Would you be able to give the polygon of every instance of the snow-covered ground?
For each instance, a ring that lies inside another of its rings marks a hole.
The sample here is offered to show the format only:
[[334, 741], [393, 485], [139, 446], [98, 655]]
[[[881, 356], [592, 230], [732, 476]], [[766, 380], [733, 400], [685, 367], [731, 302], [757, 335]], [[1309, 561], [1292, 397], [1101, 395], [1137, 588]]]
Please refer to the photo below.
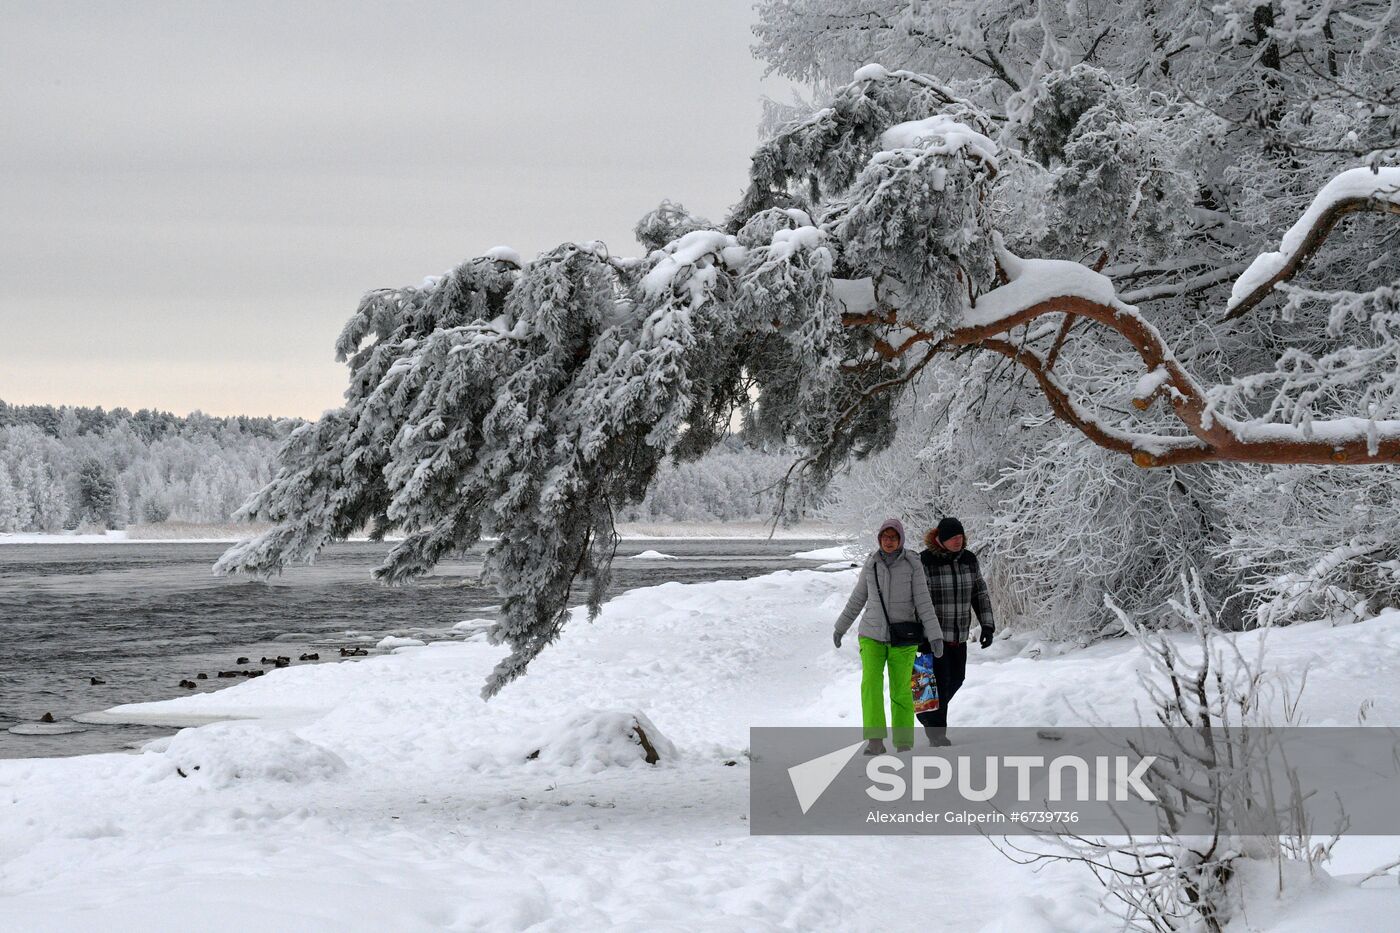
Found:
[[[1038, 872], [1005, 860], [979, 837], [752, 837], [748, 833], [747, 729], [753, 725], [858, 723], [858, 670], [855, 647], [834, 651], [828, 634], [856, 573], [806, 570], [703, 584], [670, 583], [622, 594], [591, 624], [579, 618], [534, 664], [529, 675], [486, 704], [477, 691], [503, 650], [479, 640], [406, 647], [367, 661], [280, 669], [223, 691], [113, 709], [109, 719], [199, 726], [155, 743], [143, 754], [0, 761], [0, 926], [26, 930], [453, 930], [734, 929], [1090, 931], [1117, 929], [1088, 873], [1057, 864]], [[1073, 724], [1091, 714], [1106, 722], [1135, 723], [1141, 651], [1125, 641], [1058, 653], [1026, 639], [1009, 638], [974, 654], [954, 718], [966, 725]], [[1275, 671], [1310, 669], [1304, 707], [1312, 724], [1356, 724], [1364, 703], [1367, 724], [1400, 724], [1400, 611], [1352, 627], [1298, 626], [1271, 634], [1269, 657]], [[1359, 887], [1347, 876], [1400, 856], [1400, 840], [1344, 839], [1326, 876], [1274, 903], [1265, 878], [1246, 930], [1376, 930], [1400, 915], [1395, 873]], [[661, 763], [646, 765], [629, 730], [636, 720], [653, 733]]]

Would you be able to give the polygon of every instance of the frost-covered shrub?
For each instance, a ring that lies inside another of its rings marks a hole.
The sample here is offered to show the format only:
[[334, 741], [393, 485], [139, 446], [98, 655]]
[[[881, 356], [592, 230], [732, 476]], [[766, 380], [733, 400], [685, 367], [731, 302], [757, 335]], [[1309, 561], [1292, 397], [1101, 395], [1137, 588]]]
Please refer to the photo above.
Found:
[[1240, 607], [1249, 622], [1262, 625], [1319, 620], [1344, 623], [1366, 619], [1384, 608], [1400, 606], [1400, 538], [1393, 530], [1400, 527], [1400, 468], [1380, 467], [1361, 475], [1305, 465], [1267, 470], [1243, 467], [1230, 469], [1228, 481], [1220, 482], [1228, 543], [1224, 551], [1245, 584]]
[[1278, 883], [1296, 883], [1328, 859], [1339, 836], [1311, 822], [1302, 804], [1316, 789], [1303, 786], [1280, 744], [1264, 702], [1280, 686], [1286, 696], [1303, 686], [1266, 675], [1264, 651], [1249, 659], [1222, 646], [1212, 635], [1220, 626], [1196, 575], [1184, 575], [1170, 607], [1179, 624], [1195, 636], [1189, 650], [1183, 650], [1182, 641], [1154, 631], [1118, 608], [1122, 624], [1137, 640], [1145, 659], [1140, 680], [1148, 696], [1150, 715], [1144, 722], [1158, 728], [1153, 738], [1127, 739], [1127, 750], [1143, 756], [1149, 746], [1163, 766], [1150, 768], [1143, 777], [1154, 798], [1157, 832], [1106, 838], [1067, 834], [1056, 838], [1057, 850], [1035, 853], [1010, 844], [1002, 850], [1017, 861], [1055, 859], [1084, 866], [1104, 889], [1104, 905], [1122, 920], [1125, 928], [1156, 931], [1199, 930], [1222, 933], [1247, 911], [1248, 883], [1266, 869]]
[[1209, 584], [1206, 593], [1213, 607], [1222, 607], [1236, 581], [1221, 565], [1220, 549], [1226, 538], [1207, 472], [1196, 466], [1143, 472], [1126, 459], [1058, 431], [1032, 454], [1013, 455], [991, 489], [1004, 492], [984, 538], [1003, 571], [1005, 585], [1037, 610], [1036, 628], [1049, 637], [1084, 643], [1121, 631], [1117, 616], [1105, 607], [1105, 597], [1146, 618], [1158, 618], [1176, 591], [1181, 573], [1193, 573]]

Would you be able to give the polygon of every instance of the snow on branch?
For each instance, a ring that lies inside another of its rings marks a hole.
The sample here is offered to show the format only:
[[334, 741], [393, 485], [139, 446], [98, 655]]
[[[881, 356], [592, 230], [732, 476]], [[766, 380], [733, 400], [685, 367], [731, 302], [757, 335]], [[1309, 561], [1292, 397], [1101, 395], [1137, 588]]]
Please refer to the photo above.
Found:
[[[1008, 282], [978, 297], [957, 328], [943, 335], [915, 330], [897, 346], [887, 346], [883, 354], [896, 358], [918, 343], [931, 343], [934, 352], [960, 347], [976, 347], [996, 352], [1018, 363], [1034, 377], [1056, 415], [1100, 446], [1130, 455], [1139, 466], [1150, 467], [1214, 461], [1265, 463], [1362, 464], [1400, 461], [1400, 420], [1354, 417], [1303, 420], [1292, 424], [1270, 422], [1267, 416], [1240, 420], [1224, 413], [1218, 403], [1230, 387], [1207, 390], [1183, 367], [1158, 330], [1133, 307], [1119, 300], [1109, 278], [1074, 262], [1018, 258], [997, 241], [997, 261]], [[1053, 375], [1053, 362], [1026, 348], [1001, 338], [1010, 331], [1052, 312], [1092, 320], [1116, 332], [1130, 344], [1142, 360], [1147, 371], [1137, 384], [1132, 403], [1143, 411], [1157, 398], [1165, 397], [1189, 435], [1153, 435], [1121, 431], [1103, 423], [1073, 399], [1068, 389]], [[847, 325], [875, 322], [871, 314], [847, 316]], [[880, 323], [894, 323], [891, 316]]]
[[940, 154], [960, 153], [980, 160], [986, 164], [994, 175], [997, 168], [997, 146], [992, 140], [945, 114], [938, 114], [928, 118], [900, 123], [885, 131], [880, 138], [883, 151], [873, 157], [877, 161], [892, 158], [894, 152], [901, 149], [918, 149]]
[[1360, 167], [1345, 171], [1331, 179], [1317, 194], [1309, 207], [1283, 237], [1279, 250], [1260, 254], [1235, 282], [1227, 306], [1226, 320], [1238, 318], [1263, 301], [1279, 283], [1293, 277], [1321, 245], [1337, 222], [1347, 214], [1360, 211], [1400, 213], [1400, 167]]

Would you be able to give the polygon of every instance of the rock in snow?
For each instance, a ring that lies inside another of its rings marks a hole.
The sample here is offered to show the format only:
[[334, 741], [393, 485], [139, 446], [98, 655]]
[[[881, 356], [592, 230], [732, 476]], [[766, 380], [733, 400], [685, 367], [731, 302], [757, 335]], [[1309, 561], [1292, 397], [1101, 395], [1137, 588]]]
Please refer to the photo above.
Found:
[[614, 710], [584, 710], [564, 718], [552, 725], [540, 736], [527, 742], [533, 748], [524, 758], [592, 773], [611, 767], [624, 767], [675, 760], [676, 748], [643, 713]]

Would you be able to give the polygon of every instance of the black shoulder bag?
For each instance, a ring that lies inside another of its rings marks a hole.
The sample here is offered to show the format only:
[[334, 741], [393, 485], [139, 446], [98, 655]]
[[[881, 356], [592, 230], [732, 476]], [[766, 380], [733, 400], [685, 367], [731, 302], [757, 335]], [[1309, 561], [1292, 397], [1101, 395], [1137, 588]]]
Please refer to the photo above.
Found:
[[888, 644], [892, 647], [916, 646], [922, 642], [924, 638], [922, 626], [917, 620], [917, 610], [915, 608], [916, 622], [894, 622], [890, 618], [878, 577], [878, 565], [881, 559], [877, 554], [872, 570], [875, 578], [876, 587], [889, 634], [889, 640]]

